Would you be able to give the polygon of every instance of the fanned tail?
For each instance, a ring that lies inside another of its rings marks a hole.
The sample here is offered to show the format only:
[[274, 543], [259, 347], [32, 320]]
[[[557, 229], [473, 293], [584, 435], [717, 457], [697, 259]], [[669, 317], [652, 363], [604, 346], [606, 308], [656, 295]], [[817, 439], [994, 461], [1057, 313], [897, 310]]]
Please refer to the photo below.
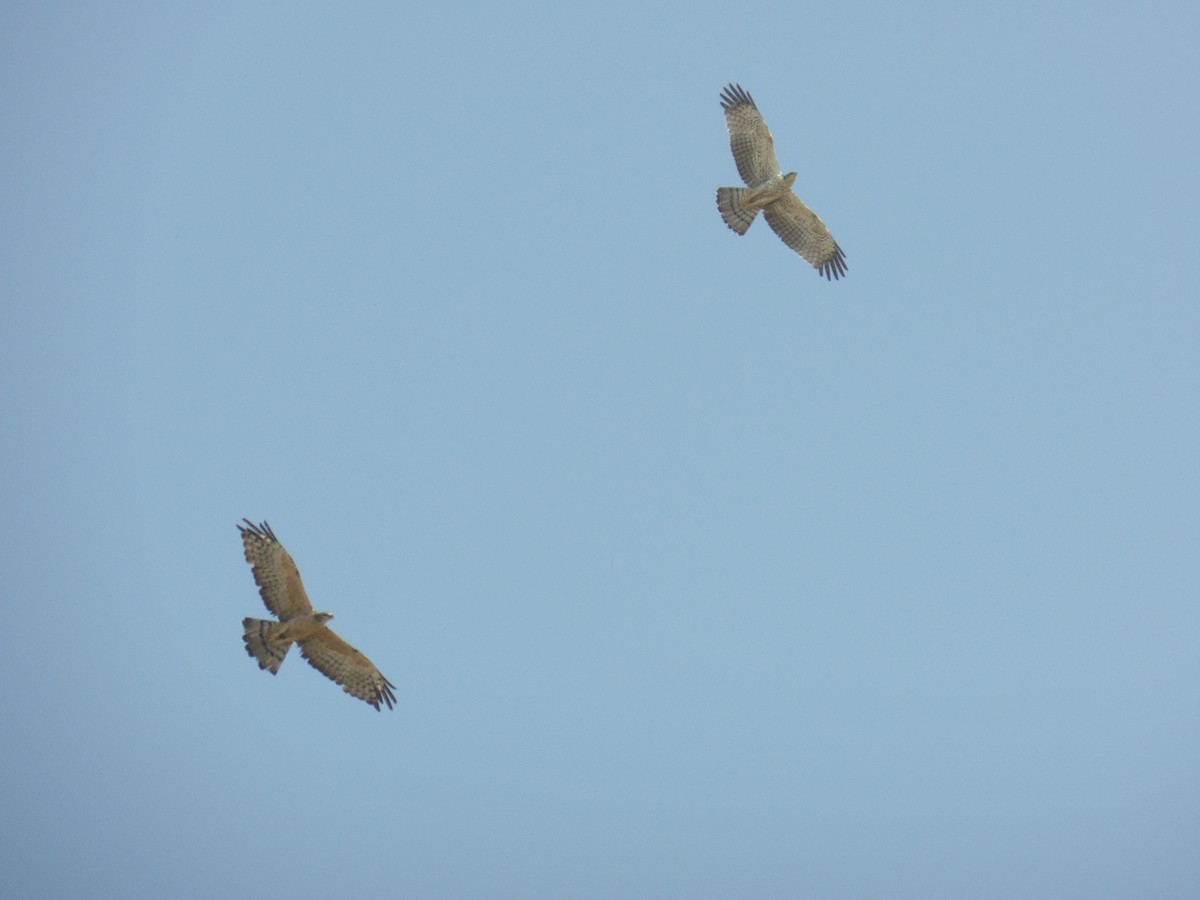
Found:
[[745, 235], [759, 211], [747, 209], [742, 202], [744, 195], [748, 192], [748, 188], [738, 187], [719, 187], [717, 191], [717, 205], [723, 219], [729, 228], [740, 235]]
[[273, 674], [277, 673], [291, 645], [291, 641], [279, 641], [274, 639], [274, 632], [283, 626], [281, 622], [246, 617], [243, 621], [244, 633], [243, 640], [249, 655], [257, 660], [260, 668], [269, 671]]

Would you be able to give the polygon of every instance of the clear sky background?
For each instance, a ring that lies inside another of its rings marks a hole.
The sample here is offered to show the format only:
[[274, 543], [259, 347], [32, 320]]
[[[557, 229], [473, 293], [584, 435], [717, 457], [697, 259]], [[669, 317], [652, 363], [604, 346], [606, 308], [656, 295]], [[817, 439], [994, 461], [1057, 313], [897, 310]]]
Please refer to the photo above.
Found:
[[[643, 897], [1188, 898], [1200, 887], [1199, 363], [1200, 9], [1195, 3], [855, 4], [639, 3], [466, 4], [7, 4], [0, 12], [1, 307], [0, 312], [0, 592], [4, 615], [0, 678], [0, 895], [8, 897]], [[244, 654], [240, 618], [263, 614], [234, 525], [266, 518], [297, 560], [316, 606], [397, 685], [398, 709], [377, 714], [291, 655], [274, 679]], [[720, 222], [713, 191], [737, 179], [717, 94], [731, 80], [750, 90], [773, 130], [782, 165], [846, 251], [848, 278], [829, 284], [759, 222], [742, 238]]]

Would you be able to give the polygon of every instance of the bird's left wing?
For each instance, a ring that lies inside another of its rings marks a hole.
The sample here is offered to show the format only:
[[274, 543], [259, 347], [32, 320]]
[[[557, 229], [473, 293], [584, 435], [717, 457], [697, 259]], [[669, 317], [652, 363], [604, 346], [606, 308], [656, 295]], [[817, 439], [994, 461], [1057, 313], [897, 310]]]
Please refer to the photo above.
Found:
[[346, 692], [366, 702], [379, 710], [382, 702], [392, 709], [396, 699], [392, 689], [396, 687], [386, 679], [367, 657], [328, 628], [323, 628], [312, 638], [299, 643], [301, 653], [313, 667], [343, 687]]
[[789, 192], [777, 201], [764, 207], [763, 212], [766, 221], [785, 243], [804, 258], [829, 280], [840, 278], [846, 271], [845, 255], [822, 220], [793, 193]]

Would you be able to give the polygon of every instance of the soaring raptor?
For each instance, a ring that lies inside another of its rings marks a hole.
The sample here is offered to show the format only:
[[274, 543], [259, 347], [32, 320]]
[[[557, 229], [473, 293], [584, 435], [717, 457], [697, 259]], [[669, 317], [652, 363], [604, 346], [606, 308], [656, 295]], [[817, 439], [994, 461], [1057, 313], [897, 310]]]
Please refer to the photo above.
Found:
[[717, 205], [726, 225], [740, 235], [745, 235], [761, 208], [767, 222], [785, 243], [804, 258], [829, 280], [840, 278], [847, 270], [844, 254], [820, 218], [793, 193], [792, 186], [797, 176], [796, 172], [783, 173], [776, 157], [772, 135], [749, 93], [738, 85], [730, 84], [721, 93], [721, 102], [730, 136], [731, 149], [740, 175], [747, 187], [720, 187], [717, 191]]
[[326, 624], [333, 617], [331, 613], [314, 611], [307, 597], [297, 566], [265, 521], [257, 526], [245, 518], [245, 526], [237, 525], [242, 537], [245, 555], [266, 606], [280, 621], [249, 618], [243, 619], [244, 641], [248, 654], [258, 660], [259, 667], [276, 675], [292, 643], [298, 644], [302, 655], [312, 666], [343, 687], [345, 692], [363, 700], [379, 711], [381, 702], [392, 708], [395, 701], [394, 687], [364, 655], [334, 633]]

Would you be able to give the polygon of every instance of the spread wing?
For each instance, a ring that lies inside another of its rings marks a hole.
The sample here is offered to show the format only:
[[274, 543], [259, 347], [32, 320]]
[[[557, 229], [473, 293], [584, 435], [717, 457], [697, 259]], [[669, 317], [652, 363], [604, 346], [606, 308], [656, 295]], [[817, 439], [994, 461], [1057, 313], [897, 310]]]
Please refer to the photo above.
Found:
[[786, 244], [802, 256], [829, 280], [839, 278], [847, 272], [844, 253], [820, 218], [790, 191], [780, 199], [763, 208], [764, 217], [770, 226]]
[[781, 171], [774, 149], [772, 135], [749, 93], [738, 85], [730, 84], [721, 93], [721, 102], [730, 136], [731, 149], [740, 176], [747, 185], [755, 185], [779, 175]]
[[297, 615], [311, 613], [313, 608], [306, 594], [297, 566], [265, 521], [258, 526], [244, 518], [247, 526], [237, 525], [243, 539], [245, 558], [251, 566], [255, 581], [260, 590], [260, 595], [267, 609], [283, 622]]
[[345, 692], [363, 700], [379, 710], [381, 701], [391, 710], [396, 699], [393, 691], [394, 685], [385, 678], [367, 657], [326, 627], [322, 629], [313, 637], [299, 644], [303, 656], [316, 669], [343, 687]]

